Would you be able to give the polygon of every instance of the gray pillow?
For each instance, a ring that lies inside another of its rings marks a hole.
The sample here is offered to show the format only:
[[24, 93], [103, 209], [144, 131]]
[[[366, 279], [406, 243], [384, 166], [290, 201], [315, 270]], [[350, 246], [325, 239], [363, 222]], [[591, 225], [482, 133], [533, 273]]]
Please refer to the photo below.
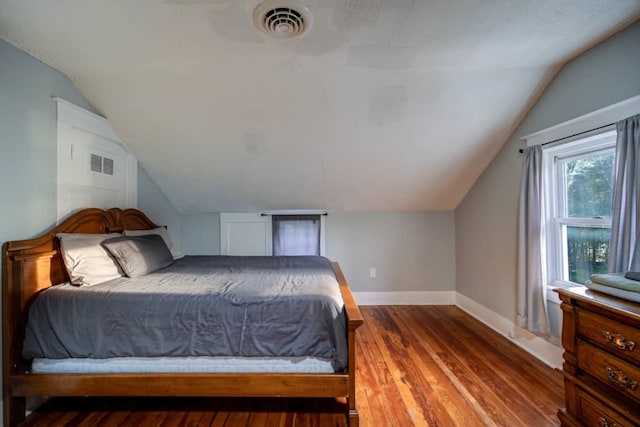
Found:
[[167, 229], [163, 227], [159, 227], [154, 229], [140, 230], [124, 230], [124, 236], [137, 236], [153, 234], [157, 234], [161, 236], [172, 254], [174, 259], [179, 259], [185, 256], [175, 247], [170, 237]]
[[101, 243], [116, 260], [124, 272], [126, 276], [133, 278], [142, 276], [172, 264], [174, 260], [167, 246], [161, 236], [154, 234], [142, 236], [126, 236], [105, 240]]

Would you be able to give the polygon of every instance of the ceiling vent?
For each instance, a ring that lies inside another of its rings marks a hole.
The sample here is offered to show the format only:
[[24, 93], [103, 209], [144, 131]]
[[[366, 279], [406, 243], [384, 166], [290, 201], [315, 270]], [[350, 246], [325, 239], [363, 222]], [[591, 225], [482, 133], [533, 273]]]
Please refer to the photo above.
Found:
[[308, 32], [312, 24], [313, 20], [308, 8], [299, 4], [294, 1], [270, 0], [266, 0], [258, 5], [255, 9], [253, 15], [254, 23], [258, 29], [274, 38], [281, 39], [286, 39], [297, 38]]

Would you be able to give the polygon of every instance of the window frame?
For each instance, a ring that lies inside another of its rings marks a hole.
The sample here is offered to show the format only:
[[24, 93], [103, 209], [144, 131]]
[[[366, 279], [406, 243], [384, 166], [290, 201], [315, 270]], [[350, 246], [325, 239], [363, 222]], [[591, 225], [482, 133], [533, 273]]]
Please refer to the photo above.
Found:
[[[565, 256], [567, 249], [565, 234], [567, 226], [600, 227], [611, 228], [611, 218], [573, 218], [567, 216], [566, 191], [565, 175], [562, 167], [566, 162], [600, 152], [615, 150], [616, 136], [616, 131], [605, 129], [599, 133], [543, 148], [543, 185], [544, 217], [543, 225], [546, 255], [546, 266], [547, 286], [548, 290], [559, 287], [564, 288], [584, 285], [564, 279], [564, 272], [568, 270], [568, 257]], [[554, 295], [551, 291], [546, 295]]]

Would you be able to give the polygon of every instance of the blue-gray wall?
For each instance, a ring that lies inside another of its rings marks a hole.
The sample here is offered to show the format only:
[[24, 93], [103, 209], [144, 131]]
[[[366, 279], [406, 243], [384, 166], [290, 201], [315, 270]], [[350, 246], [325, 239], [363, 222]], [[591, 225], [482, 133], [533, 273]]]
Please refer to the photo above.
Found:
[[219, 213], [209, 213], [207, 214], [190, 214], [182, 216], [182, 243], [184, 253], [190, 255], [219, 255], [221, 250], [220, 247], [220, 217]]
[[[57, 201], [57, 135], [56, 104], [51, 98], [57, 96], [86, 109], [96, 112], [66, 76], [0, 39], [0, 242], [33, 237], [56, 224]], [[180, 243], [180, 216], [171, 204], [143, 170], [138, 168], [138, 206], [157, 223], [168, 226], [175, 241]]]
[[[326, 219], [325, 247], [326, 257], [338, 261], [352, 289], [361, 292], [446, 291], [455, 291], [455, 229], [453, 212], [330, 212]], [[376, 278], [370, 278], [370, 268], [376, 268]]]
[[137, 191], [138, 197], [138, 208], [143, 212], [154, 222], [159, 225], [167, 226], [172, 242], [179, 252], [182, 252], [181, 245], [181, 216], [164, 194], [156, 185], [139, 163], [138, 168], [138, 187]]
[[[510, 320], [515, 320], [516, 304], [516, 279], [517, 211], [522, 158], [517, 151], [525, 145], [521, 137], [616, 103], [640, 94], [640, 23], [636, 23], [576, 58], [561, 69], [492, 162], [456, 209], [456, 263], [457, 291]], [[560, 318], [557, 306], [551, 304], [551, 319], [556, 335], [559, 330]]]
[[[56, 222], [57, 158], [57, 137], [56, 104], [50, 97], [57, 96], [91, 111], [96, 112], [66, 76], [0, 39], [0, 242], [32, 237], [53, 226]], [[144, 211], [157, 223], [168, 225], [173, 238], [179, 245], [180, 237], [180, 217], [171, 204], [150, 179], [143, 169], [139, 167], [138, 198], [139, 208]]]
[[58, 96], [89, 110], [94, 110], [66, 76], [1, 40], [0, 41], [0, 242], [35, 236], [55, 224], [57, 211], [57, 138], [56, 105], [51, 96]]
[[[326, 218], [325, 251], [327, 258], [338, 261], [353, 290], [371, 292], [432, 291], [455, 291], [455, 237], [454, 212], [332, 212]], [[186, 254], [195, 255], [220, 254], [220, 217], [218, 213], [182, 216], [182, 249]], [[370, 268], [377, 268], [377, 278], [370, 278]]]

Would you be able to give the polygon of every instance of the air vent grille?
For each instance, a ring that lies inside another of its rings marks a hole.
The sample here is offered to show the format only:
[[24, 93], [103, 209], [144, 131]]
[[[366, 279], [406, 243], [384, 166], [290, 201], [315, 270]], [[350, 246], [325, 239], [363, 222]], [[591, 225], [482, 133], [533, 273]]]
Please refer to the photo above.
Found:
[[285, 2], [276, 0], [267, 0], [256, 7], [254, 14], [254, 23], [261, 31], [273, 37], [281, 39], [288, 39], [301, 36], [307, 32], [311, 26], [312, 22], [312, 18], [307, 8], [301, 5], [289, 2]]
[[114, 160], [112, 159], [95, 154], [90, 154], [90, 170], [93, 172], [101, 173], [109, 175], [114, 175]]
[[92, 172], [97, 172], [102, 173], [102, 156], [97, 155], [95, 154], [91, 154], [90, 161], [90, 168]]

